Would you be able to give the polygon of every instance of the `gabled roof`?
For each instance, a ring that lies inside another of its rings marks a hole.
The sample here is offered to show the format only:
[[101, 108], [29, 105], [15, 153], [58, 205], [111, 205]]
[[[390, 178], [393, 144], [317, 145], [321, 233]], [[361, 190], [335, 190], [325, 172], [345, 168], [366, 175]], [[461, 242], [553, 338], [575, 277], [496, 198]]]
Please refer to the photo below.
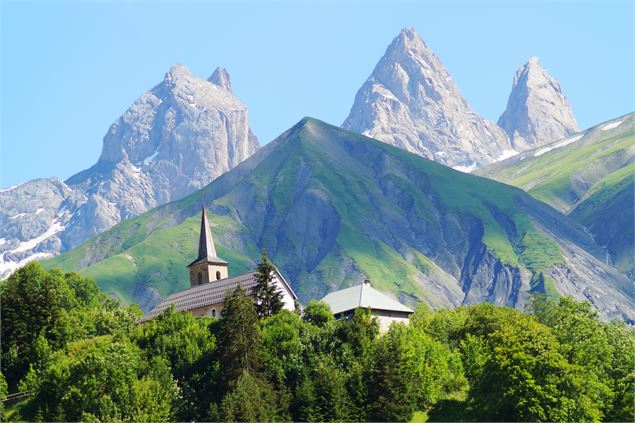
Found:
[[[174, 293], [141, 318], [139, 322], [144, 322], [157, 316], [173, 304], [179, 312], [191, 310], [211, 305], [222, 304], [228, 292], [232, 291], [241, 286], [249, 295], [257, 283], [256, 278], [257, 272], [255, 271], [240, 275], [210, 282], [199, 285]], [[277, 279], [290, 293], [295, 300], [297, 300], [297, 296], [277, 269], [275, 269], [274, 279]]]
[[341, 313], [359, 308], [369, 308], [374, 310], [395, 311], [409, 313], [413, 313], [412, 309], [391, 298], [372, 287], [368, 281], [363, 283], [340, 290], [328, 294], [321, 300], [330, 306], [332, 313], [336, 315]]
[[204, 206], [202, 206], [201, 224], [198, 249], [198, 257], [193, 262], [188, 265], [188, 267], [200, 262], [206, 262], [216, 264], [227, 264], [227, 262], [217, 256], [206, 211]]

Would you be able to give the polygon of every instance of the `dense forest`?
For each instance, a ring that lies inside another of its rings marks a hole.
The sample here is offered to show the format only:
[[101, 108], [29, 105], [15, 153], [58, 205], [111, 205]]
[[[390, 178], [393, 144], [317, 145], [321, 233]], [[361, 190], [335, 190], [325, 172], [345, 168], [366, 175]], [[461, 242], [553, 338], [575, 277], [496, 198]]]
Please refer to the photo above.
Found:
[[568, 298], [535, 297], [526, 313], [487, 304], [434, 311], [422, 304], [412, 316], [410, 325], [395, 324], [383, 335], [367, 310], [359, 309], [349, 321], [335, 321], [326, 304], [311, 301], [301, 312], [259, 313], [252, 300], [239, 290], [228, 295], [222, 317], [197, 319], [170, 309], [151, 322], [136, 324], [142, 313], [136, 306], [125, 307], [101, 293], [94, 282], [75, 273], [47, 272], [38, 263], [30, 263], [1, 284], [1, 357], [0, 394], [4, 400], [8, 393], [25, 392], [24, 398], [3, 402], [0, 412], [4, 420], [64, 421], [448, 421], [634, 421], [635, 338], [633, 329], [620, 322], [602, 322], [587, 303], [577, 303]]

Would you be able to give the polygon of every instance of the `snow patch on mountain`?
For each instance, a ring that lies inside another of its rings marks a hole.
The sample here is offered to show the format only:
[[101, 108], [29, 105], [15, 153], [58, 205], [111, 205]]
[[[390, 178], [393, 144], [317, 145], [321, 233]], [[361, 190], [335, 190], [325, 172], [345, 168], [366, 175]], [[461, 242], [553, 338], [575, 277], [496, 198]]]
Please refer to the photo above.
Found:
[[1, 189], [0, 188], [0, 193], [2, 192], [6, 192], [10, 191], [19, 187], [24, 184], [17, 184], [19, 185], [14, 185], [7, 188]]
[[477, 166], [474, 162], [473, 164], [465, 166], [456, 166], [452, 168], [456, 170], [457, 170], [464, 173], [470, 173], [474, 171], [477, 167]]
[[38, 260], [46, 258], [53, 256], [53, 253], [37, 253], [30, 255], [23, 259], [18, 261], [5, 261], [5, 256], [6, 252], [0, 254], [0, 279], [4, 279], [12, 274], [14, 271], [32, 261]]
[[600, 129], [603, 131], [611, 130], [612, 129], [616, 128], [622, 124], [623, 120], [619, 120], [617, 121], [608, 123], [608, 124], [603, 125]]
[[18, 247], [9, 252], [15, 253], [27, 251], [31, 250], [39, 244], [49, 238], [55, 234], [64, 230], [65, 228], [62, 224], [55, 219], [52, 224], [44, 233], [37, 237], [30, 240], [21, 242]]
[[555, 149], [564, 147], [573, 143], [577, 141], [582, 138], [585, 134], [581, 134], [561, 141], [546, 147], [542, 148], [538, 150], [534, 153], [534, 157], [538, 157], [546, 153]]
[[496, 161], [501, 161], [514, 156], [518, 154], [519, 152], [513, 149], [508, 149], [510, 150], [504, 150], [499, 157], [497, 157]]

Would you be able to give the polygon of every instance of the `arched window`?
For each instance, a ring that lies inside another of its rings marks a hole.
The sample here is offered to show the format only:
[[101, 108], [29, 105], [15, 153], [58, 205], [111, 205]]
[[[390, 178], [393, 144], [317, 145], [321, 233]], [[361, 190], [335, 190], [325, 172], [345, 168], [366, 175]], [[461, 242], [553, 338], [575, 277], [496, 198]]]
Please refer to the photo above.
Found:
[[202, 284], [202, 273], [200, 272], [199, 271], [197, 276], [198, 280], [198, 283], [199, 285]]
[[221, 275], [220, 271], [217, 271], [216, 274], [216, 280], [220, 280], [221, 279]]
[[216, 317], [216, 310], [214, 309], [212, 309], [212, 317]]

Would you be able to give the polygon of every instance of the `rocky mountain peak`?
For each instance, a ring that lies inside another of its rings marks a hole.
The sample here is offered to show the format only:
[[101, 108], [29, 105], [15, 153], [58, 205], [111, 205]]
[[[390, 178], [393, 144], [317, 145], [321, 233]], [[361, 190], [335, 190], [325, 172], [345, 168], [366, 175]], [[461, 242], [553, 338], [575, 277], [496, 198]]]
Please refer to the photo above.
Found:
[[216, 85], [226, 89], [231, 92], [232, 92], [231, 82], [229, 73], [226, 69], [221, 67], [217, 67], [213, 73], [208, 79], [208, 81]]
[[512, 149], [505, 133], [493, 123], [479, 117], [466, 102], [444, 65], [413, 29], [405, 27], [389, 46], [370, 76], [357, 93], [351, 112], [343, 124], [344, 128], [355, 131], [447, 165], [464, 169], [472, 169], [479, 165], [495, 161]]
[[187, 66], [180, 64], [173, 64], [165, 75], [164, 79], [164, 83], [168, 85], [174, 85], [178, 81], [184, 78], [188, 78], [192, 76], [191, 72]]
[[569, 103], [564, 94], [559, 82], [549, 74], [537, 57], [532, 57], [517, 70], [514, 76], [512, 88], [505, 111], [501, 116], [498, 123], [508, 135], [515, 149], [520, 151], [536, 147], [558, 139], [567, 137], [579, 131]]
[[[216, 70], [218, 84], [193, 75], [185, 65], [176, 64], [170, 68], [161, 82], [138, 98], [110, 127], [103, 138], [102, 154], [93, 166], [69, 178], [62, 187], [47, 180], [35, 181], [15, 190], [0, 190], [0, 241], [0, 278], [31, 259], [50, 256], [73, 247], [124, 219], [137, 215], [159, 205], [179, 199], [203, 187], [253, 154], [259, 147], [258, 141], [249, 128], [247, 107], [229, 89], [229, 75], [221, 67]], [[24, 209], [19, 206], [33, 200], [41, 206]]]

